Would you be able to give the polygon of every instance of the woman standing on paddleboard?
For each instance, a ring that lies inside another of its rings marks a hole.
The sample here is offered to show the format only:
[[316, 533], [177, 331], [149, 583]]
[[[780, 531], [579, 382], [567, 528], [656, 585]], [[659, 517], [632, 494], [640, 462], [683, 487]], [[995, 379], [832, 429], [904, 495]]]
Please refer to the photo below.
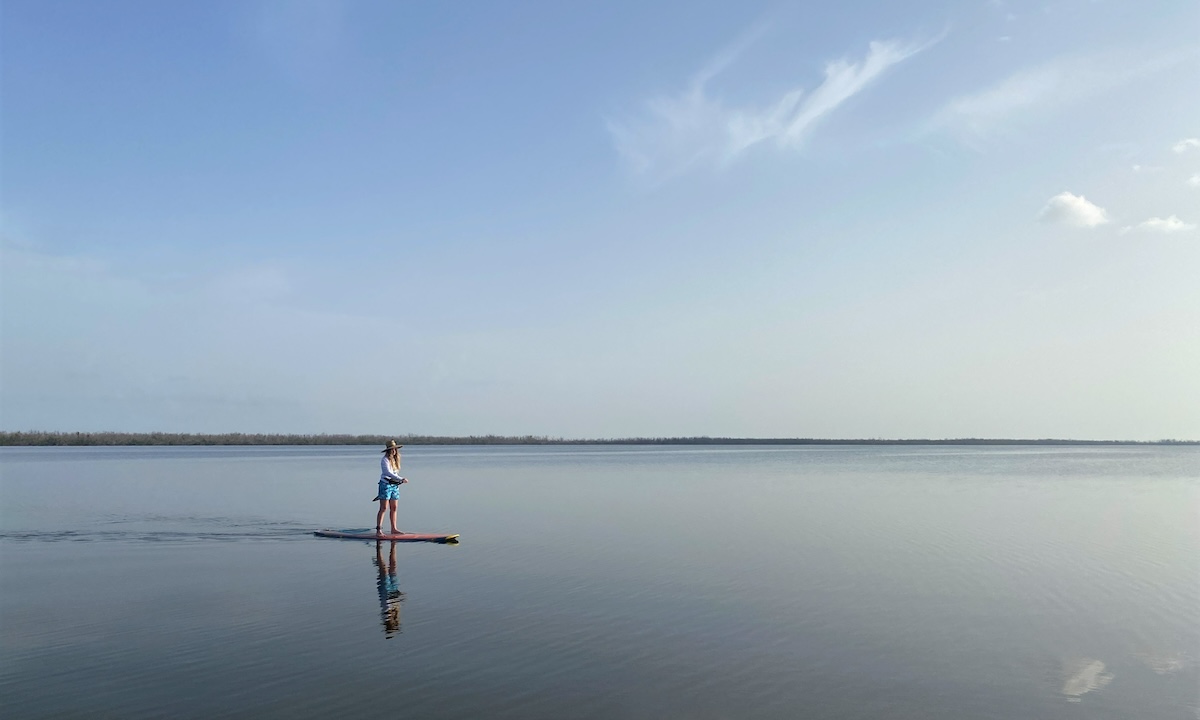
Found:
[[408, 482], [406, 478], [399, 476], [401, 461], [400, 446], [393, 440], [388, 440], [381, 463], [381, 472], [376, 499], [380, 503], [375, 528], [377, 534], [383, 534], [381, 529], [385, 510], [388, 510], [392, 534], [402, 533], [397, 527], [397, 518], [398, 492], [400, 485]]

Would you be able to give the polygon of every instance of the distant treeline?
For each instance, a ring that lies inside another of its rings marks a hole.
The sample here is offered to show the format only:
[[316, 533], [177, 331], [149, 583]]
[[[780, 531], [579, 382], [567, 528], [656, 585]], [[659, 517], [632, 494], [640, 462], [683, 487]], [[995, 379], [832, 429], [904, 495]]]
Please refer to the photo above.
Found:
[[0, 446], [169, 446], [240, 445], [382, 445], [392, 438], [405, 445], [749, 445], [1116, 445], [1198, 445], [1200, 441], [1166, 439], [1154, 442], [1109, 440], [961, 438], [957, 439], [876, 439], [761, 438], [697, 437], [596, 439], [568, 439], [543, 436], [508, 436], [492, 435], [470, 436], [310, 434], [256, 434], [244, 433], [198, 434], [194, 433], [50, 432], [31, 431], [27, 432], [0, 432]]
[[225, 433], [217, 434], [151, 432], [146, 433], [98, 432], [78, 432], [70, 433], [33, 431], [29, 432], [0, 432], [0, 446], [188, 446], [219, 445], [382, 445], [393, 439], [404, 445], [511, 445], [565, 443], [569, 441], [532, 436], [494, 436], [447, 437], [416, 435], [281, 434]]

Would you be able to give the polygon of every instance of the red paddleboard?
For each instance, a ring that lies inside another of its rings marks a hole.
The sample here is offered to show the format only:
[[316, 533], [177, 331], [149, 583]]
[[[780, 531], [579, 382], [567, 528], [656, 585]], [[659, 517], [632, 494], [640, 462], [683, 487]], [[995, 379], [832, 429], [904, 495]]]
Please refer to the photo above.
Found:
[[398, 534], [386, 533], [380, 534], [370, 530], [332, 530], [325, 529], [314, 531], [315, 536], [344, 539], [385, 541], [392, 542], [415, 542], [458, 543], [459, 534], [427, 534], [402, 532]]

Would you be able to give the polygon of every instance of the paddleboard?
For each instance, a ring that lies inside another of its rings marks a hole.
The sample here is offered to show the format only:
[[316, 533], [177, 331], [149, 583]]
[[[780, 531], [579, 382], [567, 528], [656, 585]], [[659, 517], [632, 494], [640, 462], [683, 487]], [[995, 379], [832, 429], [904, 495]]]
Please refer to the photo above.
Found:
[[423, 542], [446, 543], [458, 543], [459, 534], [440, 534], [404, 533], [394, 534], [390, 533], [378, 534], [372, 530], [335, 530], [321, 529], [313, 532], [316, 536], [341, 539], [372, 540], [394, 542]]

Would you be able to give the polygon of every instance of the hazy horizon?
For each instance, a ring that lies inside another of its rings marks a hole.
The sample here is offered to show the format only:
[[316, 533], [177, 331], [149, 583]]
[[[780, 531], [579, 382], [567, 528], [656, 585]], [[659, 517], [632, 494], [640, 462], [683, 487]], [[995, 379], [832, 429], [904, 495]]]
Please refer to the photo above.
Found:
[[[194, 445], [239, 445], [258, 446], [287, 445], [289, 441], [322, 441], [298, 443], [302, 445], [337, 445], [339, 440], [355, 446], [382, 443], [390, 439], [401, 440], [408, 445], [468, 445], [475, 441], [484, 445], [569, 445], [573, 444], [696, 445], [906, 445], [1080, 445], [1135, 444], [1180, 445], [1200, 444], [1200, 440], [1183, 438], [1164, 438], [1150, 441], [1113, 438], [1009, 438], [987, 437], [898, 438], [764, 437], [700, 435], [696, 436], [661, 436], [573, 437], [557, 435], [510, 435], [493, 433], [456, 436], [415, 433], [398, 435], [378, 433], [359, 434], [339, 433], [292, 434], [280, 433], [200, 433], [155, 431], [142, 433], [115, 431], [0, 431], [0, 446], [63, 446]], [[62, 444], [48, 441], [62, 439], [80, 435], [83, 442]], [[155, 443], [140, 442], [149, 439], [163, 440]]]
[[0, 112], [0, 430], [152, 432], [520, 434], [572, 437], [1035, 438], [1154, 440], [1200, 436], [1200, 4], [1075, 0], [812, 4], [795, 2], [416, 5], [333, 0], [176, 3], [4, 0], [0, 25], [3, 101]]

